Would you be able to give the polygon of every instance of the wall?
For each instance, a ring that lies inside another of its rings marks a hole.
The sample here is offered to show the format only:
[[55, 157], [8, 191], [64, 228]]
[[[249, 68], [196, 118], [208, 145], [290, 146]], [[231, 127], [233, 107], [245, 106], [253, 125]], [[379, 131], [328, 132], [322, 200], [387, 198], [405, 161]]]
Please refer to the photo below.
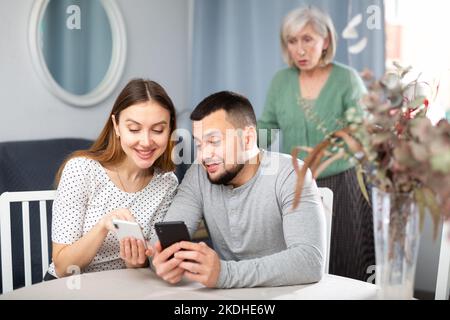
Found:
[[0, 141], [40, 139], [66, 137], [95, 138], [103, 126], [117, 94], [130, 78], [143, 76], [157, 81], [166, 89], [173, 100], [178, 110], [186, 109], [188, 100], [189, 38], [189, 11], [190, 1], [180, 0], [116, 0], [125, 21], [128, 44], [127, 60], [124, 74], [118, 86], [110, 97], [98, 105], [87, 108], [78, 108], [67, 105], [51, 94], [43, 84], [33, 68], [28, 47], [28, 22], [34, 1], [30, 0], [12, 1], [0, 0], [0, 112]]

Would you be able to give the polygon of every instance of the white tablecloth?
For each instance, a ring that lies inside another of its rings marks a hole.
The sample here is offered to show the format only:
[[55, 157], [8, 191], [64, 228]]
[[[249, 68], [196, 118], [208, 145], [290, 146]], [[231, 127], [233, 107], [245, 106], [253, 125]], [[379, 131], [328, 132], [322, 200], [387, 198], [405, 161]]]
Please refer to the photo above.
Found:
[[44, 282], [16, 290], [0, 296], [0, 299], [125, 299], [194, 300], [201, 299], [208, 300], [249, 299], [253, 300], [282, 299], [376, 299], [377, 287], [373, 284], [342, 277], [327, 274], [320, 282], [314, 284], [278, 287], [267, 287], [236, 289], [208, 289], [198, 283], [183, 281], [176, 285], [170, 285], [161, 280], [150, 269], [125, 269], [90, 273]]

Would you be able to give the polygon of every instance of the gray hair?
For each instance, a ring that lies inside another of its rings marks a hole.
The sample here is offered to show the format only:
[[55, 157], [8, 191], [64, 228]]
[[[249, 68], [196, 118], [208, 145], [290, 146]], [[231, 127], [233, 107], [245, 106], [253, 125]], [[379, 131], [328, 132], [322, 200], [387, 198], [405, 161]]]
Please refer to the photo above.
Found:
[[294, 33], [299, 31], [309, 23], [319, 35], [324, 38], [329, 37], [329, 45], [323, 58], [323, 62], [326, 66], [334, 59], [336, 51], [336, 34], [334, 25], [329, 15], [315, 7], [309, 6], [307, 7], [300, 7], [288, 13], [284, 19], [280, 33], [281, 46], [284, 60], [290, 67], [295, 65], [290, 56], [287, 48], [288, 42], [288, 38]]

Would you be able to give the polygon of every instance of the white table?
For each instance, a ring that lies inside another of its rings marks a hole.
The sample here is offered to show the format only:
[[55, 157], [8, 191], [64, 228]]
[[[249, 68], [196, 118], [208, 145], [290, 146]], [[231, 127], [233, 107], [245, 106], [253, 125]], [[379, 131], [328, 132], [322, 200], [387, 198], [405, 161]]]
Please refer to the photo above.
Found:
[[377, 287], [372, 284], [347, 278], [331, 275], [325, 275], [321, 281], [315, 284], [277, 287], [269, 287], [234, 289], [207, 289], [200, 284], [183, 280], [180, 284], [171, 285], [161, 280], [150, 269], [124, 269], [101, 272], [90, 273], [44, 282], [27, 287], [21, 288], [0, 296], [0, 300], [19, 299], [138, 299], [179, 300], [230, 300], [246, 299], [257, 300], [280, 299], [376, 299]]

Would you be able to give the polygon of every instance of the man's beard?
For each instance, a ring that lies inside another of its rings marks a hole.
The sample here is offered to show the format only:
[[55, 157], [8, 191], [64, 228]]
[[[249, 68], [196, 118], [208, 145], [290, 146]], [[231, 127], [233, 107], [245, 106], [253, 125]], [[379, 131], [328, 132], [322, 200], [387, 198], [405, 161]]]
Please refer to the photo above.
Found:
[[237, 164], [236, 166], [229, 170], [225, 169], [225, 172], [220, 176], [212, 180], [209, 174], [207, 174], [207, 176], [209, 180], [212, 184], [222, 185], [226, 185], [228, 184], [237, 176], [244, 166], [244, 164]]

